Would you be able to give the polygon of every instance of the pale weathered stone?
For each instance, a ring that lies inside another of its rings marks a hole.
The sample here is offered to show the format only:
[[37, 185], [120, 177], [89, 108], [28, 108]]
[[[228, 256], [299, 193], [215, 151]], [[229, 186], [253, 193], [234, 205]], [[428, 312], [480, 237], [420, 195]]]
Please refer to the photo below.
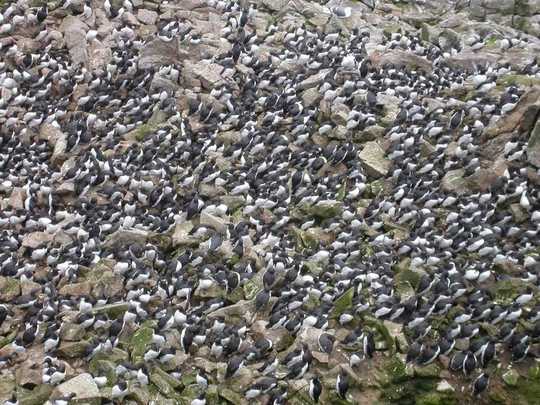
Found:
[[158, 16], [157, 12], [150, 10], [143, 9], [139, 9], [138, 12], [137, 17], [140, 22], [144, 24], [153, 25], [157, 21], [158, 17]]
[[377, 178], [384, 176], [387, 174], [390, 168], [390, 162], [387, 158], [386, 160], [384, 151], [379, 144], [375, 141], [371, 141], [364, 144], [364, 147], [358, 156], [363, 165], [370, 176]]

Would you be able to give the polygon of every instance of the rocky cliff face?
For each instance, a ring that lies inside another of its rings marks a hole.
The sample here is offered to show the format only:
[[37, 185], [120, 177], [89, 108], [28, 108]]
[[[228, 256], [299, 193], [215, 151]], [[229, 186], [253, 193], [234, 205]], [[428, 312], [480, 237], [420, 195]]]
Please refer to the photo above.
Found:
[[453, 404], [457, 403], [536, 404], [540, 395], [540, 325], [538, 287], [540, 268], [540, 0], [360, 0], [319, 2], [305, 0], [49, 1], [0, 1], [0, 401], [7, 404], [183, 404], [314, 403], [319, 383], [321, 404]]

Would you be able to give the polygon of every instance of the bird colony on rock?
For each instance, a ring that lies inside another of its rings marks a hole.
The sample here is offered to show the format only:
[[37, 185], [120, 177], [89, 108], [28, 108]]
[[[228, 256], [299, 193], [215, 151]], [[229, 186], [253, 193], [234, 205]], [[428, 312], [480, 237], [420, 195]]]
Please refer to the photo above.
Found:
[[[516, 71], [509, 65], [477, 65], [472, 72], [447, 65], [442, 50], [413, 33], [394, 33], [377, 38], [379, 49], [408, 52], [424, 62], [418, 67], [397, 63], [379, 63], [368, 56], [371, 32], [358, 27], [348, 32], [321, 33], [310, 25], [268, 25], [263, 33], [254, 30], [257, 8], [232, 1], [208, 1], [209, 8], [226, 23], [221, 37], [231, 46], [203, 62], [206, 67], [219, 68], [219, 81], [200, 71], [203, 90], [178, 92], [154, 85], [158, 79], [181, 88], [186, 61], [141, 64], [147, 44], [191, 46], [201, 43], [201, 33], [183, 19], [159, 21], [155, 36], [143, 40], [122, 16], [134, 8], [128, 0], [120, 7], [86, 2], [80, 14], [66, 3], [62, 10], [84, 20], [100, 9], [114, 24], [111, 60], [94, 71], [72, 61], [73, 53], [56, 45], [50, 9], [4, 5], [1, 17], [0, 194], [5, 197], [0, 215], [0, 331], [5, 339], [0, 352], [0, 369], [14, 368], [32, 352], [40, 355], [31, 368], [39, 370], [44, 385], [57, 386], [55, 404], [65, 403], [78, 394], [57, 390], [78, 370], [89, 373], [103, 403], [127, 401], [148, 384], [169, 384], [173, 399], [192, 389], [191, 405], [210, 403], [211, 390], [230, 400], [284, 404], [301, 390], [315, 402], [324, 397], [358, 402], [363, 370], [397, 349], [408, 367], [421, 368], [437, 362], [471, 386], [464, 395], [484, 395], [498, 362], [533, 362], [540, 344], [540, 314], [537, 302], [540, 209], [537, 170], [527, 162], [527, 133], [516, 129], [502, 146], [503, 171], [471, 190], [467, 181], [495, 167], [482, 167], [484, 132], [514, 110], [525, 90], [513, 85], [493, 94], [499, 78]], [[21, 28], [35, 28], [40, 50], [27, 53], [8, 38]], [[474, 85], [465, 102], [452, 96], [471, 81]], [[534, 62], [518, 73], [534, 78], [540, 70]], [[351, 9], [334, 8], [335, 18], [349, 18]], [[102, 34], [91, 29], [84, 39], [90, 43]], [[389, 325], [400, 333], [387, 339]], [[521, 40], [513, 37], [510, 44], [519, 48]], [[279, 51], [266, 45], [280, 43]], [[16, 393], [7, 403], [17, 403]]]

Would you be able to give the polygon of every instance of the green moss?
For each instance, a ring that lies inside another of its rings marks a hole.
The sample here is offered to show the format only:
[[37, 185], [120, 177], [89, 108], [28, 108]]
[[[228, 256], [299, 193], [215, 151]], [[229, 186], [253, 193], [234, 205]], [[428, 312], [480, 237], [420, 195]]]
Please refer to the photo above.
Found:
[[517, 86], [528, 87], [540, 84], [540, 79], [538, 78], [520, 74], [508, 74], [510, 75], [505, 75], [496, 80], [497, 85], [502, 87]]
[[224, 388], [219, 391], [219, 396], [232, 404], [240, 404], [244, 402], [245, 402], [243, 396], [227, 388]]
[[513, 302], [514, 298], [526, 289], [527, 285], [524, 281], [516, 278], [508, 278], [510, 279], [502, 280], [498, 281], [491, 289], [492, 294], [497, 302], [507, 303], [509, 304]]
[[15, 339], [17, 335], [17, 330], [13, 330], [7, 335], [1, 338], [0, 339], [0, 349], [5, 346], [12, 342]]
[[538, 404], [540, 401], [540, 381], [527, 378], [519, 377], [516, 385], [511, 391], [515, 396], [524, 398], [522, 402], [515, 402], [515, 403]]
[[296, 240], [297, 249], [301, 251], [302, 250], [307, 249], [312, 250], [316, 249], [319, 245], [318, 241], [315, 237], [313, 233], [306, 232], [298, 228], [293, 228], [293, 230]]
[[153, 334], [154, 332], [152, 328], [146, 327], [141, 327], [134, 333], [130, 341], [131, 351], [131, 355], [132, 361], [136, 363], [143, 360], [144, 355], [148, 346], [152, 340]]
[[7, 277], [0, 277], [0, 302], [9, 302], [11, 301], [21, 294], [21, 290], [19, 280], [15, 278]]
[[0, 401], [2, 401], [9, 400], [16, 388], [16, 384], [15, 377], [11, 374], [4, 374], [0, 380]]
[[366, 317], [363, 319], [363, 323], [377, 333], [380, 340], [384, 341], [386, 349], [392, 354], [395, 352], [396, 348], [394, 337], [390, 333], [386, 327], [383, 322], [375, 318], [370, 317]]
[[62, 342], [57, 351], [59, 357], [64, 358], [79, 358], [84, 356], [87, 350], [90, 347], [91, 343], [85, 340], [70, 342]]
[[402, 383], [408, 380], [409, 378], [406, 371], [406, 366], [404, 362], [396, 354], [386, 359], [382, 364], [379, 370], [379, 372], [376, 376], [378, 384], [383, 388]]
[[381, 365], [376, 375], [376, 378], [381, 391], [381, 397], [382, 403], [401, 404], [421, 404], [425, 405], [454, 404], [458, 402], [453, 392], [440, 393], [435, 391], [439, 378], [434, 376], [432, 372], [421, 376], [415, 373], [414, 377], [407, 373], [406, 365], [400, 357], [395, 355], [386, 359]]
[[330, 317], [337, 318], [342, 314], [348, 309], [352, 307], [352, 305], [354, 294], [354, 287], [351, 287], [336, 300], [334, 304], [334, 308]]
[[93, 358], [89, 365], [89, 371], [95, 376], [105, 376], [107, 379], [107, 383], [110, 387], [115, 383], [117, 379], [116, 372], [116, 365], [114, 362], [106, 360], [97, 360], [97, 362]]
[[259, 291], [261, 291], [263, 287], [262, 278], [262, 274], [260, 275], [258, 274], [249, 280], [243, 285], [244, 295], [246, 300], [250, 300], [255, 298]]
[[53, 389], [50, 385], [43, 384], [37, 386], [32, 390], [27, 390], [20, 387], [19, 388], [17, 393], [17, 397], [20, 405], [41, 405], [45, 403], [49, 397]]
[[457, 404], [458, 400], [453, 393], [447, 393], [431, 392], [433, 393], [428, 393], [418, 397], [415, 405], [448, 405]]
[[342, 203], [339, 201], [321, 201], [315, 205], [309, 206], [305, 205], [299, 207], [303, 212], [316, 218], [317, 219], [321, 220], [333, 218], [342, 214]]
[[176, 390], [182, 390], [183, 386], [181, 382], [173, 378], [164, 371], [159, 368], [160, 367], [155, 367], [150, 374], [150, 380], [157, 388], [162, 394], [168, 398], [176, 398], [177, 394]]
[[316, 263], [311, 261], [307, 261], [303, 263], [303, 265], [302, 269], [309, 272], [309, 273], [314, 275], [317, 276], [321, 274], [323, 269]]
[[493, 48], [497, 47], [497, 39], [495, 36], [491, 36], [484, 41], [487, 48]]
[[123, 315], [128, 309], [129, 305], [126, 303], [119, 302], [121, 303], [108, 304], [100, 307], [95, 307], [92, 312], [95, 314], [106, 314], [110, 319], [115, 319]]

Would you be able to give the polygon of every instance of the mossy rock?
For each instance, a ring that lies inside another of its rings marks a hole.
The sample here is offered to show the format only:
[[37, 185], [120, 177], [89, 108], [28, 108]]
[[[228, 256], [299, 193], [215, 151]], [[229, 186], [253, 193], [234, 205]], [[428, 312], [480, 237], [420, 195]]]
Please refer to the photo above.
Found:
[[0, 349], [9, 344], [16, 338], [17, 334], [17, 330], [13, 330], [7, 335], [1, 338], [0, 339]]
[[517, 371], [513, 369], [511, 369], [502, 374], [502, 379], [507, 386], [513, 387], [517, 386], [518, 380], [520, 376], [519, 375]]
[[219, 396], [232, 404], [240, 404], [245, 403], [245, 401], [242, 395], [235, 392], [230, 389], [226, 388], [223, 388], [219, 390]]
[[314, 235], [302, 230], [298, 228], [293, 228], [293, 232], [296, 238], [296, 245], [298, 250], [301, 251], [305, 249], [312, 250], [316, 250], [319, 244]]
[[395, 265], [394, 264], [393, 270], [396, 274], [394, 281], [396, 288], [400, 288], [403, 290], [407, 290], [410, 288], [416, 289], [422, 275], [421, 271], [415, 271], [410, 268], [411, 261], [409, 258], [405, 258]]
[[3, 403], [11, 398], [12, 394], [16, 388], [16, 382], [15, 377], [11, 374], [3, 374], [0, 380], [0, 403]]
[[151, 343], [153, 336], [154, 332], [152, 328], [146, 327], [140, 327], [133, 335], [130, 341], [131, 351], [131, 355], [132, 361], [136, 363], [143, 360], [147, 347]]
[[528, 284], [521, 279], [513, 278], [509, 278], [504, 280], [500, 280], [490, 289], [494, 297], [495, 301], [505, 303], [511, 304], [515, 298], [527, 288]]
[[511, 399], [516, 401], [513, 403], [525, 404], [540, 404], [540, 381], [534, 379], [519, 377], [514, 387], [510, 387], [508, 390], [512, 395]]
[[176, 380], [164, 371], [159, 368], [160, 367], [155, 367], [150, 374], [150, 380], [165, 397], [170, 398], [176, 398], [178, 394], [176, 390], [180, 391], [184, 388], [181, 381]]
[[117, 378], [116, 373], [116, 364], [112, 361], [100, 359], [96, 360], [93, 358], [90, 362], [89, 366], [89, 370], [93, 376], [105, 376], [107, 379], [107, 384], [112, 385], [116, 382]]
[[129, 304], [124, 302], [117, 303], [109, 304], [98, 307], [95, 307], [92, 311], [93, 315], [100, 314], [106, 314], [109, 318], [114, 319], [118, 318], [118, 317], [123, 315], [129, 308]]
[[319, 276], [322, 272], [323, 270], [319, 264], [314, 262], [308, 261], [307, 261], [303, 263], [303, 269], [307, 271], [315, 276]]
[[450, 405], [459, 403], [458, 399], [454, 393], [448, 392], [441, 393], [439, 392], [432, 392], [419, 396], [416, 401], [416, 405]]
[[425, 404], [452, 404], [457, 403], [453, 392], [448, 392], [440, 393], [436, 392], [436, 386], [440, 379], [436, 377], [414, 375], [412, 376], [407, 372], [407, 368], [402, 358], [397, 355], [386, 358], [376, 372], [376, 379], [380, 389], [382, 403], [401, 404], [409, 404], [411, 405], [420, 403]]
[[112, 350], [107, 352], [101, 351], [93, 356], [92, 361], [97, 360], [105, 360], [110, 361], [116, 364], [128, 360], [129, 356], [127, 352], [121, 349], [117, 348], [113, 348]]
[[304, 308], [309, 311], [313, 310], [319, 307], [320, 305], [320, 298], [315, 295], [309, 292], [307, 300], [304, 302], [303, 307]]
[[519, 74], [509, 74], [501, 77], [497, 79], [496, 84], [502, 87], [517, 86], [527, 88], [536, 85], [540, 85], [540, 79], [532, 76]]
[[180, 381], [184, 387], [185, 385], [186, 387], [195, 383], [196, 383], [196, 378], [197, 372], [195, 371], [191, 372], [190, 372], [182, 374]]
[[21, 289], [19, 280], [15, 278], [9, 277], [0, 277], [0, 302], [10, 302], [21, 294]]
[[36, 386], [33, 390], [27, 390], [21, 387], [20, 386], [17, 392], [17, 397], [20, 405], [42, 405], [47, 401], [53, 390], [52, 386], [44, 384]]
[[331, 318], [338, 318], [342, 314], [352, 307], [355, 290], [355, 288], [351, 287], [345, 292], [336, 300], [334, 304], [334, 308], [331, 314]]
[[439, 377], [441, 372], [441, 368], [434, 363], [430, 364], [425, 366], [419, 366], [414, 368], [414, 375], [417, 377]]
[[321, 201], [314, 205], [303, 205], [299, 206], [300, 210], [309, 215], [317, 219], [321, 220], [333, 218], [342, 214], [342, 202], [335, 200], [328, 200], [326, 201]]
[[79, 358], [84, 356], [87, 350], [91, 345], [89, 341], [81, 340], [83, 341], [67, 342], [62, 342], [57, 350], [59, 357], [67, 359]]
[[384, 388], [388, 386], [401, 383], [409, 379], [409, 377], [406, 370], [406, 366], [402, 359], [396, 355], [394, 355], [385, 359], [381, 365], [376, 375], [376, 379], [379, 385]]
[[390, 351], [391, 354], [395, 353], [396, 349], [395, 339], [390, 333], [388, 329], [381, 320], [373, 317], [364, 317], [363, 324], [367, 326], [374, 331], [378, 336], [380, 338], [378, 339], [384, 341], [386, 350]]
[[262, 273], [260, 277], [259, 274], [258, 274], [251, 279], [245, 282], [243, 286], [244, 294], [246, 300], [250, 300], [254, 299], [257, 294], [262, 290], [263, 286], [262, 277]]

